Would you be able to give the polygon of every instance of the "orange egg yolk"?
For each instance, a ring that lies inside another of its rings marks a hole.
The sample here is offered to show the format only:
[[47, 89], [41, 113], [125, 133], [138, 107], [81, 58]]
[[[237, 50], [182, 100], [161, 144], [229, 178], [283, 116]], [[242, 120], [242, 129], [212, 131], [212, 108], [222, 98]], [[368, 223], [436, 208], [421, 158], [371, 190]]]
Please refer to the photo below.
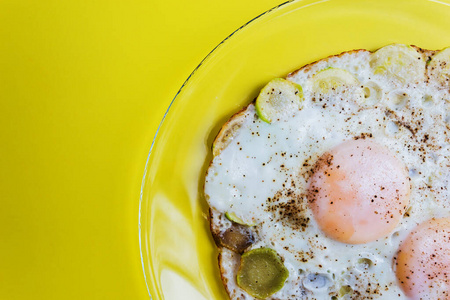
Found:
[[397, 277], [400, 284], [406, 295], [414, 299], [450, 299], [450, 218], [444, 218], [442, 219], [434, 219], [423, 223], [416, 227], [409, 235], [400, 247], [395, 264]]
[[308, 192], [308, 199], [316, 221], [321, 229], [331, 238], [345, 243], [358, 244], [373, 241], [389, 234], [398, 224], [402, 217], [409, 202], [410, 186], [407, 170], [403, 163], [398, 159], [385, 147], [367, 139], [358, 139], [344, 142], [322, 155], [314, 166], [313, 173], [309, 181]]

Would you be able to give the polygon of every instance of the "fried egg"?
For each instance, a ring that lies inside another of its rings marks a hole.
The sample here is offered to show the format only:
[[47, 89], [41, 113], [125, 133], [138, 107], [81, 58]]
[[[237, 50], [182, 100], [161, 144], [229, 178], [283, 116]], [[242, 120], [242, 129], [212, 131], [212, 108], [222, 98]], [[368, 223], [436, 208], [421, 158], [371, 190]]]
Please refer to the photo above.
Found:
[[[450, 263], [450, 201], [448, 195], [450, 145], [449, 141], [450, 101], [450, 50], [432, 51], [394, 43], [375, 52], [356, 50], [327, 58], [306, 66], [288, 75], [286, 79], [275, 79], [265, 86], [256, 100], [231, 118], [223, 127], [213, 145], [213, 158], [205, 178], [204, 195], [210, 207], [211, 230], [219, 249], [219, 264], [223, 282], [230, 299], [450, 299]], [[422, 255], [429, 255], [425, 262]]]

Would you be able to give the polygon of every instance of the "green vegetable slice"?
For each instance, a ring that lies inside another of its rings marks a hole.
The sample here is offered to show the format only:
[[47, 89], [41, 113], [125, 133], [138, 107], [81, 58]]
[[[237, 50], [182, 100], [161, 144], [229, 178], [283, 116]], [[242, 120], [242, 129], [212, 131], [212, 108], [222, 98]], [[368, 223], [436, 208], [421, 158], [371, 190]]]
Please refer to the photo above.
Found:
[[[346, 86], [356, 86], [360, 87], [360, 83], [358, 79], [349, 72], [345, 70], [337, 68], [329, 68], [319, 72], [313, 76], [310, 80], [313, 92], [316, 93], [327, 94]], [[362, 87], [360, 93], [363, 93]]]
[[370, 269], [373, 265], [373, 261], [368, 258], [359, 258], [357, 264], [357, 269], [360, 270], [366, 270]]
[[429, 74], [431, 78], [441, 85], [447, 88], [450, 87], [450, 47], [449, 47], [442, 50], [433, 56], [431, 60], [428, 65]]
[[242, 225], [250, 226], [254, 226], [257, 224], [255, 223], [246, 223], [234, 213], [232, 212], [226, 212], [225, 215], [226, 218], [231, 221]]
[[303, 92], [301, 86], [290, 81], [281, 78], [277, 78], [270, 81], [261, 91], [256, 100], [255, 106], [257, 115], [264, 121], [268, 123], [271, 123], [285, 118], [293, 112], [302, 108]]
[[381, 48], [372, 54], [369, 62], [374, 74], [378, 76], [383, 76], [389, 79], [393, 79], [395, 83], [405, 84], [419, 81], [424, 79], [425, 69], [425, 64], [424, 55], [420, 53], [410, 46], [402, 44], [393, 44]]
[[339, 291], [339, 296], [342, 297], [348, 294], [349, 295], [350, 295], [354, 292], [353, 291], [352, 287], [348, 285], [344, 285], [343, 287], [342, 285]]
[[289, 273], [276, 251], [269, 248], [258, 248], [244, 253], [241, 257], [241, 263], [237, 275], [237, 282], [239, 286], [252, 296], [260, 299], [264, 299], [275, 293], [281, 289], [289, 275]]

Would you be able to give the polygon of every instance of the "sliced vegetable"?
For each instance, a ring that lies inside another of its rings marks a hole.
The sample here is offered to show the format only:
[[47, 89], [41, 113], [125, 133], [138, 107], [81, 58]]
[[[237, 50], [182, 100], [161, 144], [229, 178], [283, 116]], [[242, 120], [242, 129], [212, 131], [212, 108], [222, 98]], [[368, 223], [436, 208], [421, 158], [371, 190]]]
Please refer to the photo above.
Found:
[[250, 226], [254, 226], [257, 224], [255, 223], [245, 223], [241, 218], [237, 217], [235, 213], [231, 212], [226, 212], [225, 215], [227, 219], [231, 221], [242, 225]]
[[342, 285], [339, 291], [339, 296], [342, 297], [346, 295], [349, 295], [353, 293], [353, 291], [352, 287], [348, 285], [344, 285], [343, 287]]
[[424, 59], [424, 55], [418, 52], [417, 50], [410, 46], [402, 44], [393, 44], [381, 48], [374, 53], [372, 55], [370, 59], [370, 66], [376, 76], [381, 76], [389, 80], [393, 80], [397, 84], [405, 84], [420, 81], [424, 79], [426, 61]]
[[367, 258], [362, 258], [358, 259], [358, 264], [357, 262], [356, 268], [361, 271], [365, 271], [370, 269], [373, 265], [373, 261], [371, 259]]
[[269, 82], [261, 91], [258, 97], [257, 97], [255, 106], [257, 115], [265, 122], [270, 123], [286, 118], [295, 111], [302, 108], [303, 94], [302, 87], [299, 85], [290, 81], [280, 78], [276, 78]]
[[[331, 93], [336, 90], [346, 86], [360, 86], [359, 80], [349, 72], [345, 70], [337, 68], [329, 68], [319, 72], [313, 76], [310, 80], [312, 85], [312, 91], [316, 93], [326, 94]], [[361, 89], [361, 93], [363, 92]]]
[[289, 273], [278, 254], [273, 250], [269, 248], [259, 248], [247, 252], [242, 255], [240, 267], [237, 276], [237, 282], [239, 286], [252, 296], [260, 299], [264, 299], [275, 293], [281, 289], [289, 275]]

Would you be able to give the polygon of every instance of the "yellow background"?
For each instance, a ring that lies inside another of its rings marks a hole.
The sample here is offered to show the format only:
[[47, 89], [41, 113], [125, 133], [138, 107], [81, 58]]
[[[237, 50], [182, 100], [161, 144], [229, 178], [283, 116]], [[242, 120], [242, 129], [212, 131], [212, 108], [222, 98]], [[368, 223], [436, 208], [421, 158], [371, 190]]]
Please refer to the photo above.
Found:
[[155, 1], [132, 0], [128, 1], [48, 0], [36, 1], [0, 0], [0, 299], [148, 299], [140, 261], [138, 238], [138, 210], [140, 186], [147, 156], [156, 129], [170, 101], [189, 74], [209, 51], [230, 33], [249, 20], [283, 1], [265, 0], [241, 1], [237, 0]]

